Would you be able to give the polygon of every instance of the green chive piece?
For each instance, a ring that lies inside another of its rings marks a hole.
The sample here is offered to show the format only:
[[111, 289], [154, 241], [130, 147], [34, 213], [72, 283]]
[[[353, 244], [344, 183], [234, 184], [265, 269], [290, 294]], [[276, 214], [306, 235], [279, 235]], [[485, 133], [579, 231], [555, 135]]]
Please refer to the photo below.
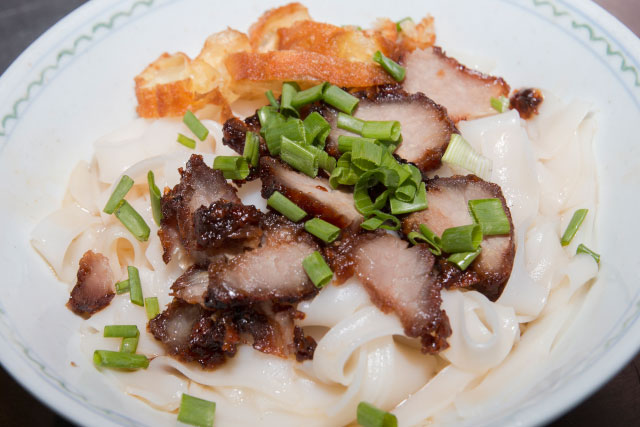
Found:
[[322, 240], [327, 243], [330, 243], [336, 240], [339, 237], [341, 229], [321, 219], [317, 218], [313, 218], [313, 219], [306, 221], [304, 225], [306, 231]]
[[370, 170], [379, 166], [382, 162], [383, 154], [384, 150], [379, 146], [373, 143], [369, 142], [371, 140], [361, 139], [352, 140], [351, 159], [352, 163], [361, 169]]
[[196, 147], [196, 142], [195, 140], [184, 135], [180, 133], [178, 133], [177, 142], [178, 142], [186, 147], [191, 149], [195, 149]]
[[[393, 170], [381, 167], [367, 172], [360, 176], [354, 187], [354, 204], [357, 210], [365, 216], [370, 215], [373, 211], [382, 209], [386, 204], [392, 190], [397, 187], [398, 179], [398, 174]], [[374, 202], [371, 200], [368, 190], [379, 183], [388, 188], [377, 196]]]
[[103, 336], [106, 337], [128, 338], [139, 337], [139, 332], [137, 325], [106, 325], [104, 328], [104, 332]]
[[390, 413], [377, 408], [366, 402], [360, 402], [357, 408], [357, 421], [360, 426], [365, 427], [397, 427], [397, 417]]
[[139, 272], [137, 268], [133, 266], [127, 266], [128, 275], [128, 279], [130, 287], [130, 298], [131, 302], [135, 304], [140, 306], [144, 306], [143, 296], [139, 274]]
[[147, 357], [143, 355], [124, 352], [119, 352], [104, 350], [95, 350], [93, 358], [94, 366], [101, 367], [130, 370], [145, 369], [149, 366], [149, 361]]
[[338, 148], [339, 152], [343, 153], [348, 152], [353, 150], [353, 144], [356, 140], [362, 143], [367, 143], [377, 145], [377, 140], [370, 138], [365, 138], [357, 136], [339, 135], [338, 138]]
[[443, 251], [450, 254], [464, 252], [473, 252], [478, 248], [483, 238], [481, 227], [477, 224], [467, 225], [449, 228], [443, 231], [441, 239], [441, 246]]
[[147, 241], [151, 230], [142, 217], [126, 200], [122, 200], [115, 213], [115, 215], [128, 230], [140, 241]]
[[243, 150], [243, 156], [252, 167], [257, 167], [259, 163], [259, 145], [260, 141], [256, 133], [250, 131], [246, 132], [244, 149]]
[[398, 200], [402, 202], [409, 203], [413, 201], [415, 197], [417, 189], [416, 185], [412, 182], [399, 186], [395, 192], [394, 197]]
[[288, 164], [293, 168], [313, 178], [317, 177], [319, 165], [318, 157], [309, 147], [305, 147], [290, 140], [286, 137], [282, 135], [280, 156], [282, 160]]
[[597, 253], [593, 251], [583, 244], [579, 244], [578, 248], [577, 246], [576, 254], [584, 253], [585, 254], [591, 255], [598, 264], [599, 264], [600, 260], [600, 255]]
[[117, 294], [121, 294], [129, 292], [130, 288], [128, 279], [115, 283], [116, 292]]
[[406, 72], [405, 68], [391, 59], [387, 57], [380, 51], [376, 51], [373, 57], [373, 61], [378, 63], [392, 78], [398, 82], [404, 80]]
[[274, 108], [273, 106], [264, 106], [259, 109], [257, 113], [261, 126], [260, 135], [266, 138], [266, 130], [270, 127], [278, 126], [284, 124], [287, 119], [283, 115], [278, 112], [278, 108]]
[[562, 246], [566, 246], [569, 245], [586, 216], [588, 212], [588, 209], [577, 209], [574, 213], [561, 239]]
[[424, 182], [421, 182], [412, 201], [410, 202], [405, 202], [397, 198], [395, 195], [390, 198], [390, 209], [392, 214], [396, 215], [409, 213], [423, 210], [428, 207], [428, 201], [426, 195], [426, 187]]
[[338, 87], [334, 85], [330, 85], [324, 90], [323, 97], [324, 102], [334, 107], [343, 112], [351, 115], [353, 111], [358, 104], [359, 100], [355, 97], [347, 92]]
[[267, 201], [267, 205], [280, 213], [289, 219], [294, 222], [299, 222], [307, 216], [307, 213], [293, 202], [281, 193], [276, 190], [269, 198]]
[[420, 224], [419, 229], [423, 236], [427, 237], [427, 241], [432, 247], [432, 252], [436, 255], [441, 255], [441, 238], [434, 232], [425, 224]]
[[148, 320], [149, 319], [150, 320], [154, 318], [160, 313], [159, 306], [159, 302], [157, 297], [149, 297], [144, 299], [144, 304]]
[[272, 106], [277, 109], [281, 108], [279, 103], [275, 97], [272, 90], [267, 90], [269, 91], [265, 92], [265, 95], [269, 102], [271, 106]]
[[132, 187], [134, 183], [133, 179], [126, 175], [123, 175], [114, 190], [106, 204], [102, 212], [109, 214], [113, 214], [118, 207], [118, 206], [128, 192]]
[[365, 121], [363, 125], [361, 133], [363, 137], [394, 142], [399, 140], [401, 133], [401, 124], [397, 121]]
[[383, 212], [379, 210], [377, 210], [372, 213], [372, 215], [361, 224], [361, 228], [368, 230], [375, 230], [379, 228], [390, 230], [397, 230], [400, 228], [401, 224], [400, 220], [396, 217], [392, 215]]
[[510, 100], [504, 96], [501, 96], [497, 98], [493, 97], [490, 98], [490, 103], [492, 107], [493, 108], [500, 113], [503, 113], [509, 110], [510, 106]]
[[350, 115], [339, 112], [337, 122], [337, 127], [354, 133], [361, 134], [364, 125], [364, 121]]
[[292, 101], [292, 107], [299, 108], [305, 105], [318, 101], [322, 99], [323, 93], [325, 88], [328, 83], [327, 82], [317, 85], [303, 91], [297, 92], [295, 96]]
[[397, 32], [402, 32], [402, 24], [405, 22], [413, 22], [413, 19], [410, 17], [406, 17], [396, 22], [396, 28]]
[[153, 171], [148, 171], [147, 178], [151, 204], [153, 217], [157, 225], [160, 226], [162, 220], [161, 197], [161, 193], [159, 189], [156, 185]]
[[209, 131], [191, 111], [187, 110], [183, 117], [183, 122], [193, 133], [200, 141], [204, 141], [209, 133]]
[[478, 247], [475, 251], [469, 252], [465, 252], [455, 253], [451, 255], [447, 258], [448, 261], [455, 264], [463, 271], [474, 261], [481, 252], [482, 248]]
[[331, 131], [331, 126], [322, 115], [317, 112], [313, 112], [304, 119], [303, 123], [305, 131], [307, 143], [312, 144], [320, 148], [324, 148], [326, 140]]
[[312, 146], [310, 146], [311, 151], [315, 151], [315, 155], [317, 156], [318, 162], [318, 167], [330, 173], [332, 173], [336, 166], [336, 160], [325, 151]]
[[414, 245], [417, 245], [423, 243], [427, 243], [430, 247], [429, 249], [434, 255], [439, 256], [442, 254], [442, 251], [438, 244], [432, 239], [425, 235], [421, 232], [413, 231], [407, 235], [408, 240]]
[[320, 253], [321, 252], [315, 251], [304, 259], [302, 263], [304, 269], [307, 274], [316, 287], [321, 288], [330, 282], [334, 274]]
[[139, 340], [139, 337], [130, 337], [128, 338], [123, 338], [121, 344], [119, 352], [129, 353], [133, 353], [131, 354], [136, 353]]
[[304, 123], [300, 120], [291, 118], [283, 123], [275, 123], [267, 128], [265, 135], [266, 144], [269, 151], [272, 156], [276, 156], [280, 154], [282, 137], [285, 137], [292, 141], [302, 141], [306, 143], [306, 136]]
[[468, 200], [468, 206], [470, 211], [476, 223], [477, 223], [481, 226], [483, 235], [495, 235], [508, 234], [510, 231], [510, 224], [503, 207], [501, 200], [496, 198], [489, 199], [484, 199]]
[[299, 117], [299, 113], [296, 108], [292, 104], [293, 100], [298, 93], [299, 87], [296, 82], [285, 82], [282, 86], [282, 91], [280, 109], [280, 113], [281, 113], [287, 116], [295, 117]]
[[247, 160], [241, 156], [217, 156], [214, 160], [213, 169], [222, 171], [225, 179], [242, 180], [248, 176], [250, 172]]
[[217, 403], [202, 399], [182, 393], [180, 408], [177, 418], [179, 422], [200, 427], [212, 427], [214, 423], [216, 404]]
[[442, 158], [443, 162], [459, 166], [472, 172], [476, 175], [484, 179], [488, 179], [491, 175], [492, 165], [491, 159], [485, 157], [476, 152], [467, 141], [458, 134], [453, 134]]

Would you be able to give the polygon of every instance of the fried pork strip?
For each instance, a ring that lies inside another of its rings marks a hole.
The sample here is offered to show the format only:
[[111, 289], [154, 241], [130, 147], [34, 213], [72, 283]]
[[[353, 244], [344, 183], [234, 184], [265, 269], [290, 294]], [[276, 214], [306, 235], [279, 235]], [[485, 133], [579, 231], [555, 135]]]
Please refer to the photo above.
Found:
[[115, 295], [115, 291], [113, 274], [108, 259], [104, 255], [87, 250], [79, 261], [79, 268], [77, 274], [77, 282], [71, 292], [67, 305], [70, 310], [84, 318], [88, 318], [96, 312], [102, 309], [108, 305]]

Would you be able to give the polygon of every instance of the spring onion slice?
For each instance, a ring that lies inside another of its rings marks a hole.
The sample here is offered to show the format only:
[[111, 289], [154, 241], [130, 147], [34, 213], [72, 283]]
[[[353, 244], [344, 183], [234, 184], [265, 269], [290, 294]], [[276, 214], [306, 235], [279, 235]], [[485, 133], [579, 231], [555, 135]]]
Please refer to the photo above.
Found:
[[305, 222], [304, 227], [306, 231], [322, 240], [327, 243], [330, 243], [336, 240], [339, 237], [341, 229], [321, 219], [317, 218], [313, 218]]
[[313, 112], [304, 119], [303, 123], [305, 131], [307, 143], [312, 144], [320, 148], [324, 148], [326, 139], [331, 131], [331, 126], [322, 115], [317, 112]]
[[161, 197], [162, 197], [159, 189], [156, 185], [153, 171], [148, 171], [147, 178], [150, 197], [150, 201], [152, 209], [152, 214], [155, 222], [159, 226], [162, 220]]
[[241, 156], [217, 156], [214, 160], [213, 169], [222, 171], [225, 179], [242, 180], [248, 176], [250, 172], [247, 160]]
[[351, 162], [359, 168], [365, 170], [371, 170], [381, 165], [384, 151], [380, 146], [370, 142], [370, 140], [360, 138], [351, 141]]
[[286, 118], [278, 112], [278, 109], [271, 106], [265, 106], [260, 108], [257, 112], [258, 117], [261, 125], [260, 135], [266, 138], [266, 130], [270, 127], [277, 126], [282, 124], [286, 122]]
[[135, 325], [105, 325], [103, 336], [106, 337], [128, 338], [139, 337], [139, 332], [138, 327]]
[[280, 108], [280, 104], [279, 103], [274, 95], [272, 90], [269, 90], [265, 92], [265, 95], [271, 106], [272, 106], [276, 109], [278, 109]]
[[212, 427], [214, 424], [216, 405], [216, 403], [214, 402], [188, 395], [183, 393], [177, 419], [179, 422], [200, 427]]
[[455, 264], [463, 271], [474, 261], [481, 252], [482, 248], [478, 247], [475, 251], [469, 252], [465, 252], [455, 253], [451, 255], [447, 258], [448, 261]]
[[306, 143], [306, 133], [304, 124], [302, 120], [290, 118], [285, 123], [278, 123], [268, 127], [265, 134], [265, 138], [268, 150], [272, 156], [276, 156], [280, 154], [282, 137], [285, 137], [292, 141], [301, 141]]
[[298, 92], [299, 86], [294, 82], [285, 82], [282, 86], [282, 91], [280, 108], [280, 112], [286, 116], [299, 117], [299, 113], [296, 108], [292, 104], [293, 100]]
[[302, 261], [303, 268], [316, 287], [321, 288], [330, 282], [334, 274], [318, 250], [313, 252]]
[[587, 254], [593, 257], [595, 261], [599, 264], [600, 260], [600, 255], [597, 253], [593, 251], [583, 244], [582, 243], [578, 245], [576, 252], [576, 254], [578, 254], [582, 253]]
[[126, 200], [122, 200], [114, 214], [128, 230], [140, 241], [147, 241], [151, 230], [142, 217]]
[[131, 302], [135, 304], [140, 306], [144, 306], [144, 302], [139, 273], [138, 269], [133, 266], [127, 266], [128, 275], [128, 279], [130, 287], [130, 298]]
[[452, 134], [449, 144], [442, 158], [443, 162], [459, 166], [472, 172], [476, 175], [485, 180], [491, 178], [492, 164], [491, 159], [485, 157], [476, 152], [467, 141], [462, 138], [459, 134]]
[[121, 344], [119, 352], [131, 353], [135, 353], [136, 352], [139, 340], [139, 337], [131, 337], [127, 338], [123, 338]]
[[443, 231], [441, 238], [441, 246], [443, 251], [451, 254], [463, 252], [472, 252], [478, 249], [483, 237], [481, 227], [477, 224], [472, 224], [461, 226], [449, 228]]
[[200, 141], [204, 141], [209, 133], [208, 129], [204, 126], [196, 116], [189, 110], [187, 110], [183, 117], [183, 121], [187, 126]]
[[397, 217], [383, 212], [379, 210], [377, 210], [372, 213], [372, 215], [361, 224], [361, 228], [368, 230], [375, 230], [379, 228], [390, 230], [394, 231], [399, 229], [401, 225], [400, 221]]
[[398, 82], [404, 80], [406, 72], [406, 69], [391, 59], [387, 57], [380, 51], [376, 51], [373, 57], [373, 61], [378, 63], [392, 78]]
[[101, 367], [130, 370], [145, 369], [149, 366], [149, 361], [147, 357], [143, 355], [124, 352], [119, 352], [104, 350], [95, 350], [93, 357], [94, 366]]
[[159, 307], [159, 302], [157, 297], [149, 297], [144, 299], [144, 304], [148, 320], [149, 319], [150, 320], [157, 316], [160, 312]]
[[127, 175], [123, 175], [114, 190], [106, 204], [102, 212], [109, 214], [113, 214], [122, 200], [134, 184], [134, 180]]
[[347, 114], [340, 112], [339, 111], [337, 121], [337, 127], [354, 133], [360, 134], [362, 133], [362, 129], [364, 125], [364, 121], [362, 120]]
[[130, 288], [129, 287], [129, 283], [128, 279], [115, 283], [116, 294], [122, 294], [128, 292], [129, 292]]
[[496, 198], [489, 199], [484, 199], [468, 200], [468, 206], [470, 211], [476, 223], [477, 223], [481, 226], [483, 235], [495, 235], [508, 234], [510, 231], [510, 224], [503, 207], [501, 200]]
[[307, 213], [293, 202], [281, 193], [276, 190], [269, 198], [267, 201], [267, 205], [280, 213], [289, 219], [294, 222], [298, 222], [307, 216]]
[[365, 121], [363, 124], [361, 133], [362, 137], [395, 142], [399, 140], [401, 133], [401, 124], [397, 121]]
[[334, 85], [330, 85], [325, 88], [323, 95], [324, 102], [334, 107], [343, 112], [351, 115], [353, 111], [358, 104], [359, 100], [355, 97], [347, 92], [338, 87]]
[[289, 140], [286, 136], [282, 136], [280, 156], [282, 160], [288, 164], [293, 168], [315, 179], [318, 173], [319, 161], [315, 152], [308, 148]]
[[243, 156], [252, 167], [257, 167], [259, 162], [259, 140], [258, 136], [253, 132], [250, 131], [246, 132], [244, 149], [243, 150]]
[[184, 146], [191, 149], [195, 149], [196, 147], [196, 142], [195, 140], [184, 135], [185, 134], [178, 133], [177, 139], [177, 143], [178, 142]]
[[428, 243], [435, 249], [439, 252], [435, 255], [440, 255], [441, 251], [441, 240], [439, 236], [434, 232], [425, 224], [420, 224], [419, 227], [420, 232], [428, 239]]
[[415, 231], [411, 231], [407, 236], [408, 240], [414, 245], [418, 245], [422, 242], [427, 243], [430, 247], [429, 249], [434, 255], [439, 256], [442, 254], [442, 251], [438, 244], [433, 239], [426, 235], [421, 232]]
[[390, 209], [392, 214], [396, 215], [403, 214], [420, 211], [426, 209], [428, 206], [428, 201], [426, 195], [426, 187], [424, 182], [421, 182], [412, 201], [410, 202], [405, 202], [401, 200], [394, 196], [390, 197]]
[[566, 246], [569, 245], [586, 216], [588, 212], [588, 209], [577, 209], [574, 213], [561, 239], [562, 246]]
[[361, 143], [367, 143], [377, 145], [377, 140], [370, 138], [365, 138], [357, 136], [339, 135], [337, 140], [338, 142], [338, 152], [343, 153], [348, 152], [353, 150], [353, 143], [357, 141]]
[[297, 92], [291, 103], [293, 107], [298, 108], [305, 105], [318, 101], [322, 99], [323, 93], [325, 88], [328, 83], [327, 82], [317, 85], [303, 91]]
[[366, 402], [359, 402], [357, 409], [357, 423], [363, 427], [398, 427], [397, 418], [395, 415], [377, 408]]
[[500, 113], [503, 113], [509, 110], [510, 104], [510, 103], [509, 99], [504, 96], [499, 96], [498, 98], [492, 97], [490, 99], [490, 104], [492, 108], [493, 108]]

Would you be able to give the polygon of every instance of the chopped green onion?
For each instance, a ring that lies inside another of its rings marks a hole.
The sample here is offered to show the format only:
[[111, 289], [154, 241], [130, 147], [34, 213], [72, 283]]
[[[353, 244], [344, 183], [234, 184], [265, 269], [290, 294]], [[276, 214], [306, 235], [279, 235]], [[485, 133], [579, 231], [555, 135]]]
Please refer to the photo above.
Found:
[[343, 153], [348, 152], [353, 150], [353, 144], [355, 141], [359, 141], [363, 143], [369, 143], [375, 145], [377, 141], [374, 139], [357, 136], [339, 135], [337, 140], [338, 142], [338, 152]]
[[465, 252], [455, 253], [451, 255], [447, 258], [448, 261], [455, 264], [463, 271], [474, 261], [481, 252], [482, 248], [478, 247], [475, 251], [469, 252]]
[[[435, 241], [422, 233], [423, 232], [411, 231], [407, 236], [408, 240], [414, 245], [418, 245], [421, 241], [428, 244], [430, 247], [429, 249], [434, 255], [439, 256], [442, 254], [441, 248], [439, 246]], [[436, 237], [439, 242], [439, 239], [436, 235]]]
[[577, 209], [574, 213], [561, 239], [562, 246], [566, 246], [570, 244], [578, 229], [584, 220], [588, 212], [588, 209]]
[[281, 108], [279, 103], [275, 97], [272, 90], [269, 90], [265, 92], [265, 95], [271, 106], [272, 106], [277, 109]]
[[295, 96], [292, 101], [292, 106], [296, 108], [318, 101], [322, 99], [324, 89], [328, 84], [327, 82], [317, 85], [303, 91], [298, 92]]
[[387, 57], [380, 51], [376, 51], [373, 57], [373, 61], [378, 63], [392, 78], [398, 82], [400, 82], [405, 79], [406, 69], [391, 59]]
[[243, 151], [243, 156], [252, 167], [257, 167], [259, 163], [259, 144], [260, 144], [258, 136], [253, 132], [247, 130], [245, 138], [245, 143]]
[[149, 297], [144, 299], [144, 303], [147, 316], [148, 319], [150, 320], [154, 318], [160, 313], [159, 306], [159, 302], [157, 297]]
[[278, 112], [278, 109], [271, 106], [265, 106], [260, 108], [257, 112], [258, 117], [261, 125], [260, 135], [266, 138], [266, 132], [267, 128], [280, 125], [286, 122], [286, 118]]
[[493, 97], [490, 98], [490, 103], [492, 107], [493, 108], [500, 113], [503, 113], [509, 110], [510, 104], [510, 103], [509, 99], [504, 96], [501, 96], [497, 98]]
[[324, 102], [334, 107], [343, 112], [351, 115], [353, 111], [358, 104], [359, 100], [355, 97], [347, 92], [338, 87], [334, 85], [329, 85], [331, 86], [326, 87], [323, 94], [323, 98]]
[[303, 123], [305, 131], [307, 143], [316, 145], [320, 148], [324, 148], [326, 139], [331, 131], [331, 126], [322, 115], [317, 112], [313, 112], [304, 119]]
[[379, 210], [375, 210], [371, 215], [372, 215], [361, 224], [361, 228], [368, 230], [375, 230], [379, 228], [390, 230], [397, 230], [400, 228], [401, 224], [400, 220], [394, 216], [383, 212]]
[[409, 213], [423, 210], [428, 207], [428, 201], [426, 195], [426, 187], [424, 182], [421, 182], [412, 201], [410, 202], [405, 202], [397, 198], [395, 195], [390, 198], [390, 209], [392, 214], [396, 215]]
[[214, 160], [213, 169], [219, 170], [223, 171], [223, 175], [225, 179], [241, 180], [245, 179], [250, 173], [248, 162], [243, 156], [217, 156]]
[[306, 221], [304, 225], [305, 230], [311, 234], [319, 238], [325, 242], [330, 243], [336, 240], [339, 237], [341, 229], [321, 219], [317, 218], [313, 218], [313, 219]]
[[472, 172], [481, 178], [485, 179], [489, 179], [491, 175], [492, 165], [491, 159], [485, 157], [476, 152], [467, 141], [462, 138], [459, 134], [452, 134], [447, 148], [442, 158], [443, 162], [459, 166]]
[[358, 139], [352, 140], [351, 158], [351, 162], [361, 169], [370, 170], [379, 166], [382, 162], [383, 154], [384, 150], [379, 146], [370, 142], [371, 140], [360, 138]]
[[316, 287], [321, 288], [328, 284], [333, 277], [333, 273], [322, 256], [317, 250], [304, 259], [302, 263], [304, 269], [307, 274]]
[[325, 151], [318, 149], [317, 153], [316, 153], [318, 161], [318, 167], [330, 173], [332, 173], [336, 166], [336, 161], [334, 157], [327, 155], [329, 154]]
[[410, 17], [406, 17], [396, 22], [396, 28], [397, 32], [402, 32], [402, 24], [405, 22], [413, 22], [413, 19]]
[[139, 340], [139, 337], [131, 337], [127, 338], [123, 338], [121, 344], [119, 352], [130, 353], [134, 353], [136, 352]]
[[162, 220], [161, 197], [161, 193], [159, 189], [156, 185], [153, 171], [148, 171], [147, 178], [151, 204], [153, 217], [155, 222], [159, 226]]
[[267, 201], [267, 205], [280, 213], [289, 219], [294, 222], [298, 222], [307, 216], [307, 213], [293, 202], [276, 190], [269, 198]]
[[583, 244], [579, 244], [578, 248], [577, 246], [576, 254], [584, 253], [585, 254], [591, 255], [598, 264], [599, 264], [600, 260], [600, 255], [597, 253], [593, 251]]
[[419, 227], [421, 233], [428, 239], [427, 241], [432, 247], [432, 248], [437, 251], [433, 253], [436, 255], [441, 255], [441, 241], [440, 237], [436, 235], [436, 233], [431, 230], [426, 224], [420, 224]]
[[353, 116], [339, 112], [337, 122], [337, 127], [354, 133], [361, 134], [364, 125], [364, 121]]
[[409, 183], [399, 186], [396, 190], [393, 197], [400, 201], [405, 203], [409, 203], [414, 200], [416, 194], [417, 188], [413, 182], [409, 182]]
[[104, 350], [95, 350], [93, 358], [94, 366], [101, 367], [131, 370], [141, 369], [145, 369], [149, 366], [149, 361], [147, 357], [143, 355], [124, 352], [119, 352]]
[[290, 140], [286, 137], [282, 136], [280, 156], [282, 160], [295, 169], [313, 178], [317, 177], [319, 164], [318, 156], [307, 147], [305, 147]]
[[200, 141], [204, 141], [208, 135], [209, 131], [191, 111], [187, 110], [183, 118], [183, 121], [185, 124], [193, 133]]
[[130, 298], [131, 302], [135, 304], [140, 306], [144, 306], [143, 296], [139, 274], [139, 272], [137, 268], [133, 266], [127, 266], [128, 275], [128, 279], [130, 287]]
[[196, 141], [178, 132], [177, 141], [178, 142], [184, 146], [191, 149], [195, 149], [196, 147]]
[[134, 184], [134, 180], [127, 175], [123, 175], [114, 190], [102, 211], [108, 214], [113, 214], [122, 200]]
[[129, 283], [128, 279], [116, 283], [115, 286], [117, 295], [118, 294], [122, 294], [128, 292], [129, 292]]
[[135, 337], [139, 336], [139, 331], [137, 325], [105, 325], [103, 336], [106, 337], [129, 338]]
[[[398, 174], [394, 170], [382, 167], [367, 172], [360, 176], [354, 187], [354, 204], [357, 210], [365, 216], [370, 215], [373, 211], [382, 209], [386, 205], [391, 191], [397, 187], [398, 179]], [[374, 202], [372, 201], [368, 189], [374, 187], [378, 182], [388, 188], [377, 196]]]
[[401, 133], [401, 124], [397, 121], [365, 121], [363, 125], [361, 135], [366, 138], [370, 138], [394, 142], [399, 140]]
[[450, 254], [464, 252], [472, 252], [476, 250], [482, 241], [483, 237], [481, 227], [477, 224], [472, 224], [461, 226], [448, 228], [442, 232], [441, 243], [442, 250]]
[[483, 235], [495, 235], [508, 234], [510, 231], [510, 224], [503, 207], [501, 200], [496, 198], [489, 199], [484, 199], [468, 200], [468, 206], [470, 211], [476, 223], [477, 223], [481, 226]]
[[285, 82], [282, 86], [282, 93], [281, 98], [280, 113], [289, 116], [295, 117], [299, 117], [299, 113], [296, 108], [292, 104], [293, 100], [297, 94], [299, 87], [296, 82]]
[[180, 407], [177, 419], [179, 422], [200, 427], [212, 427], [214, 423], [216, 403], [188, 395], [183, 393], [182, 395]]
[[398, 427], [397, 419], [395, 415], [377, 408], [370, 404], [363, 401], [358, 404], [357, 411], [357, 423], [363, 427]]
[[140, 215], [126, 200], [122, 200], [119, 206], [115, 212], [115, 215], [128, 230], [140, 241], [147, 241], [151, 230], [144, 220]]
[[265, 138], [268, 150], [272, 156], [276, 156], [280, 154], [282, 137], [285, 137], [292, 141], [301, 141], [306, 142], [305, 126], [301, 120], [289, 118], [285, 123], [276, 123], [273, 125], [268, 127], [265, 134]]

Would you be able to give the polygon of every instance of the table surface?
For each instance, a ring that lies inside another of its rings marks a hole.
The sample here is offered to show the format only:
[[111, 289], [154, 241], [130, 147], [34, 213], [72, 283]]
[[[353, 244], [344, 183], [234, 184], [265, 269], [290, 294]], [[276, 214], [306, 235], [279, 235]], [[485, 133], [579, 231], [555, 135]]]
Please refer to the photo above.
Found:
[[[556, 427], [604, 425], [619, 426], [640, 425], [640, 353], [617, 375], [588, 399], [550, 425]], [[19, 54], [35, 39], [61, 18], [82, 4], [84, 0], [2, 0], [0, 6], [0, 75]], [[28, 426], [32, 425], [66, 427], [72, 425], [35, 399], [9, 376], [0, 365], [0, 393], [3, 397], [0, 401], [0, 426]], [[635, 34], [640, 36], [640, 0], [597, 0], [597, 2], [629, 27]]]

